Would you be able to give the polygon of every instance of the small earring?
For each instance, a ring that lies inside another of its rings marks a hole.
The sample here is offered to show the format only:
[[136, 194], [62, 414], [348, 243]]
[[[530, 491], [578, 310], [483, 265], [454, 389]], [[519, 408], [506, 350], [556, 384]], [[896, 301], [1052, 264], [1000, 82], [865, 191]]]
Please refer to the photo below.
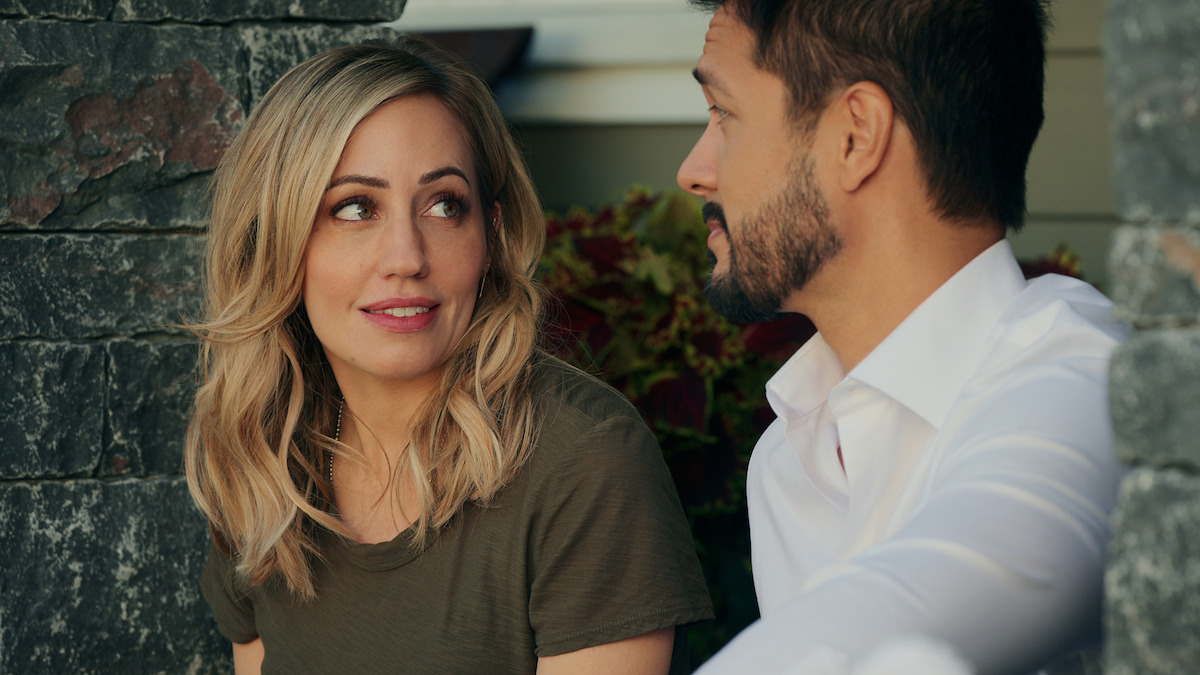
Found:
[[483, 290], [485, 285], [488, 268], [486, 267], [481, 277], [477, 299], [481, 299]]

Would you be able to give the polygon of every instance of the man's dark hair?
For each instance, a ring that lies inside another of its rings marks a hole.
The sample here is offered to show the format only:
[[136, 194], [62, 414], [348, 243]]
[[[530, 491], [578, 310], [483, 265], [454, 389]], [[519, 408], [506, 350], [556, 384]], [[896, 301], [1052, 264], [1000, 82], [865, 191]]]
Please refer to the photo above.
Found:
[[794, 119], [807, 131], [838, 89], [863, 80], [877, 83], [890, 96], [895, 112], [914, 136], [919, 160], [935, 210], [946, 219], [965, 221], [991, 216], [1013, 232], [1022, 226], [1025, 213], [1025, 172], [1029, 154], [1042, 124], [1046, 29], [1049, 23], [1044, 0], [691, 0], [691, 4], [713, 11], [722, 5], [750, 28], [757, 40], [756, 65], [782, 78], [791, 92]]

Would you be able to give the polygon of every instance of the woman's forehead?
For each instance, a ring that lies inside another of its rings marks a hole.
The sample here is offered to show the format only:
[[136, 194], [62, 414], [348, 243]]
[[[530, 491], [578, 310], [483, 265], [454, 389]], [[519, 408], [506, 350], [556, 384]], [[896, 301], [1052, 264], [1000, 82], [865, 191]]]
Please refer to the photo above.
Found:
[[455, 166], [469, 177], [468, 182], [474, 183], [474, 151], [467, 130], [459, 119], [441, 99], [430, 94], [415, 94], [391, 99], [375, 109], [358, 123], [345, 144], [334, 177], [344, 173], [360, 173], [360, 167], [372, 167], [420, 175], [448, 166]]

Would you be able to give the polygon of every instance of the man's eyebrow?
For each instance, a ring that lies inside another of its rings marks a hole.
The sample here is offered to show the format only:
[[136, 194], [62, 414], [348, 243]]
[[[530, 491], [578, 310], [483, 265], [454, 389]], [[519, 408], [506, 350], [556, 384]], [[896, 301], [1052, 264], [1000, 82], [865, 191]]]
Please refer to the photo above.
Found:
[[464, 172], [453, 166], [446, 166], [423, 174], [419, 180], [420, 185], [426, 185], [446, 176], [451, 175], [457, 176], [461, 178], [470, 186], [471, 182]]
[[710, 71], [702, 70], [697, 66], [692, 72], [693, 76], [700, 85], [709, 89], [715, 90], [721, 93], [728, 93], [727, 89], [723, 87]]
[[334, 179], [326, 188], [327, 191], [341, 185], [349, 183], [354, 183], [364, 185], [368, 187], [383, 189], [389, 187], [390, 184], [385, 180], [379, 178], [355, 174], [349, 174]]

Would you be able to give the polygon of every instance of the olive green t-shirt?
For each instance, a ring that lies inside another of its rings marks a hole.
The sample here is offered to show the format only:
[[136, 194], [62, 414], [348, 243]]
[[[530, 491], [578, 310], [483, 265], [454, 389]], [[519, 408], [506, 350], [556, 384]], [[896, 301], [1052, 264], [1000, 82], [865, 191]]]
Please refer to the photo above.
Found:
[[[262, 673], [534, 673], [538, 656], [556, 655], [712, 617], [711, 605], [682, 509], [654, 436], [628, 402], [614, 390], [558, 360], [540, 359], [533, 387], [542, 417], [539, 439], [518, 475], [487, 508], [470, 504], [423, 549], [410, 548], [410, 531], [385, 544], [355, 544], [324, 530], [317, 537], [325, 561], [314, 564], [317, 599], [310, 603], [297, 602], [276, 579], [255, 589], [238, 580], [227, 557], [212, 549], [202, 577], [202, 591], [214, 612], [221, 633], [240, 644], [261, 636], [266, 652]], [[676, 657], [686, 648], [677, 630]]]

